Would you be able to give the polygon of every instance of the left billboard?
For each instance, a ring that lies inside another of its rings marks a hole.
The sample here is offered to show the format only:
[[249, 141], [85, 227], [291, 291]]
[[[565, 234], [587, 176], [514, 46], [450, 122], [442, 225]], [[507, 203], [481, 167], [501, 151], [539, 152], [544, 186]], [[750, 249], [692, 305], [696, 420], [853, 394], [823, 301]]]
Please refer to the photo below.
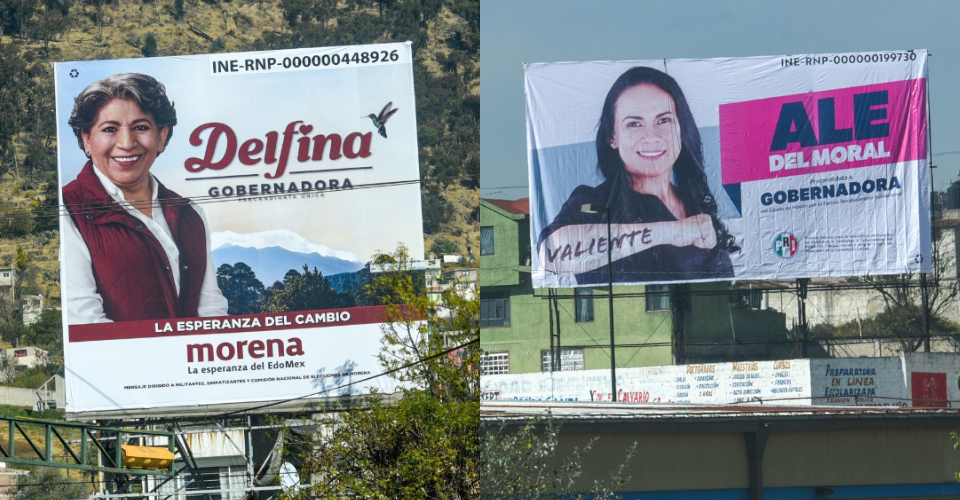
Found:
[[61, 214], [61, 265], [68, 413], [126, 411], [288, 399], [346, 386], [324, 396], [366, 394], [372, 389], [391, 392], [400, 384], [386, 376], [358, 382], [381, 371], [377, 362], [384, 311], [375, 298], [358, 293], [372, 256], [403, 244], [414, 259], [423, 259], [423, 242], [411, 44], [404, 43], [178, 57], [57, 63], [55, 69]]

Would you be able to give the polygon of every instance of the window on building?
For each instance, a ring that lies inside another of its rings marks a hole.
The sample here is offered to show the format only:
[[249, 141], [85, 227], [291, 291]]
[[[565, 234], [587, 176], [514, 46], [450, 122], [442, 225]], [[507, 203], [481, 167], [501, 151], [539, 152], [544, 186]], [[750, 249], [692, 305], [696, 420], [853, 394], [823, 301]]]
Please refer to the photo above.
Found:
[[575, 291], [575, 305], [576, 311], [575, 318], [576, 322], [594, 322], [593, 289], [576, 288]]
[[[583, 349], [561, 349], [560, 358], [560, 371], [580, 370], [584, 370], [584, 353]], [[542, 372], [548, 372], [552, 371], [552, 352], [549, 350], [541, 350], [541, 366]]]
[[736, 309], [762, 309], [762, 290], [736, 290], [730, 293], [730, 307]]
[[[244, 491], [249, 489], [244, 480], [246, 476], [246, 468], [242, 465], [229, 465], [218, 467], [199, 467], [197, 471], [204, 481], [204, 488], [202, 488], [185, 474], [176, 476], [167, 481], [163, 479], [158, 485], [155, 479], [148, 479], [148, 484], [165, 494], [162, 498], [177, 500], [188, 500], [200, 497], [198, 493], [191, 493], [200, 490], [234, 490], [230, 493], [218, 494], [209, 494], [210, 500], [224, 500], [242, 497]], [[175, 463], [180, 466], [180, 461]]]
[[479, 301], [480, 309], [480, 327], [506, 327], [510, 326], [510, 300], [509, 293], [505, 292], [481, 292]]
[[4, 278], [8, 278], [10, 277], [10, 273], [8, 272], [4, 272], [3, 275]]
[[495, 253], [494, 228], [490, 226], [480, 227], [480, 256], [494, 255]]
[[488, 353], [483, 355], [481, 359], [481, 365], [482, 375], [488, 375], [509, 374], [509, 352], [501, 352], [499, 353]]
[[646, 312], [661, 311], [667, 311], [670, 309], [669, 292], [669, 285], [648, 285], [645, 287], [646, 303]]

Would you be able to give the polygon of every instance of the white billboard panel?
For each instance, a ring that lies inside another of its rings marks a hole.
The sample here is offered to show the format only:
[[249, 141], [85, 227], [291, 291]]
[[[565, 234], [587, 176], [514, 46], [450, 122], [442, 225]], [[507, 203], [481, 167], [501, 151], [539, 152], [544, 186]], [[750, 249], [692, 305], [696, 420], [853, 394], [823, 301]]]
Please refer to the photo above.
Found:
[[666, 60], [530, 64], [525, 66], [532, 253], [534, 287], [589, 286], [608, 282], [608, 246], [611, 250], [613, 282], [627, 284], [892, 274], [930, 270], [930, 184], [926, 98], [927, 52], [916, 51], [690, 60]]
[[[845, 406], [956, 408], [960, 405], [960, 387], [952, 381], [960, 369], [960, 359], [953, 353], [908, 353], [898, 357], [805, 359], [623, 368], [617, 370], [617, 401], [623, 403], [665, 403], [696, 406], [761, 405], [770, 407]], [[487, 401], [524, 401], [597, 402], [612, 401], [610, 371], [602, 369], [482, 376], [482, 398]]]
[[[61, 204], [63, 311], [68, 412], [94, 412], [288, 399], [355, 382], [379, 372], [380, 327], [385, 309], [357, 291], [369, 274], [364, 268], [376, 254], [405, 244], [413, 259], [422, 259], [423, 247], [411, 45], [407, 43], [243, 53], [61, 63], [55, 65]], [[323, 395], [332, 396], [396, 390], [396, 380], [380, 377]]]

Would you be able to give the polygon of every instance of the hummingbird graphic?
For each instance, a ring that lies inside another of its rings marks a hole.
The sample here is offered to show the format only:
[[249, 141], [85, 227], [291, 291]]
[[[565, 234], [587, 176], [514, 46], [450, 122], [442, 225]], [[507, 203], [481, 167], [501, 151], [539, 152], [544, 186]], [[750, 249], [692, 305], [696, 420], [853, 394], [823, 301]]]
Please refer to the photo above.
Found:
[[398, 108], [392, 108], [392, 101], [386, 104], [380, 112], [379, 115], [373, 113], [360, 118], [370, 118], [374, 126], [378, 128], [378, 133], [383, 137], [387, 139], [387, 135], [385, 127], [386, 122], [398, 111]]

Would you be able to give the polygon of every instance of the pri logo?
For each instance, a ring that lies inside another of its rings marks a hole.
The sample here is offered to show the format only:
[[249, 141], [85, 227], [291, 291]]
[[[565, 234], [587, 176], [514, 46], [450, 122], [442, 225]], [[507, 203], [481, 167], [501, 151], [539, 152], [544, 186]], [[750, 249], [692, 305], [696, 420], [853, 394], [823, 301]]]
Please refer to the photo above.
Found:
[[776, 254], [782, 258], [791, 258], [798, 252], [799, 240], [791, 233], [785, 232], [776, 236], [773, 245], [773, 249]]

